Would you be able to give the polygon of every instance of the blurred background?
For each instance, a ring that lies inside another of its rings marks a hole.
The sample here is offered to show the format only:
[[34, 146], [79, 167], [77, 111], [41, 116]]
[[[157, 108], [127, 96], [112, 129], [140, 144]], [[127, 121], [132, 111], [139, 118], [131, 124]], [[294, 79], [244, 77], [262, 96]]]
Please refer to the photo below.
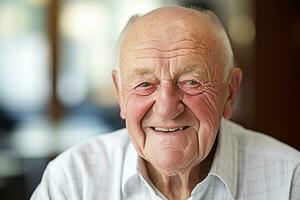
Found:
[[171, 5], [200, 6], [214, 10], [221, 19], [230, 37], [238, 65], [245, 72], [240, 95], [235, 106], [234, 120], [249, 128], [264, 132], [300, 150], [300, 135], [298, 131], [300, 108], [299, 104], [300, 70], [300, 2], [296, 0], [283, 1], [279, 0], [206, 0], [191, 1], [181, 0], [12, 0], [0, 0], [0, 199], [10, 199], [17, 200], [28, 199], [39, 181], [47, 162], [71, 145], [90, 137], [124, 127], [124, 123], [119, 117], [119, 109], [114, 95], [110, 73], [116, 62], [115, 48], [118, 35], [130, 16], [136, 13], [144, 13], [160, 6]]

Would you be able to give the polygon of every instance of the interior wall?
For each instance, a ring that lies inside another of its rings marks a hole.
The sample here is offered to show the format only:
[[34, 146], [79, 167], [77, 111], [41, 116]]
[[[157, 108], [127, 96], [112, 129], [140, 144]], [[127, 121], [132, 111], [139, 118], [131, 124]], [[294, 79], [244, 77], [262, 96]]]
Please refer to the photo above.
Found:
[[256, 100], [255, 113], [255, 128], [291, 145], [300, 150], [299, 116], [300, 112], [300, 78], [299, 80], [300, 71], [300, 2], [295, 0], [284, 1], [278, 0], [263, 0], [265, 1], [255, 0], [256, 16], [256, 46], [255, 53], [256, 57], [255, 72], [255, 96]]

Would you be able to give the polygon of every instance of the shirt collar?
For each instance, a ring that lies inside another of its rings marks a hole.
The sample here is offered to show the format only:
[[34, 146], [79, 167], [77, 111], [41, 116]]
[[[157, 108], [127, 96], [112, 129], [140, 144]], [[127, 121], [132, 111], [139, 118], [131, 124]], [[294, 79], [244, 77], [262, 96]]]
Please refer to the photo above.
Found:
[[217, 177], [224, 183], [231, 195], [232, 199], [236, 199], [237, 190], [238, 158], [238, 144], [237, 139], [234, 134], [230, 132], [228, 125], [229, 121], [225, 119], [222, 119], [219, 133], [218, 138], [218, 142], [217, 147], [212, 165], [209, 174], [213, 175]]
[[[230, 193], [232, 197], [232, 199], [236, 199], [237, 190], [238, 158], [238, 145], [237, 140], [234, 136], [230, 131], [228, 125], [229, 121], [225, 119], [222, 119], [219, 132], [217, 148], [215, 153], [214, 158], [209, 174], [213, 175], [219, 178], [223, 182]], [[140, 173], [145, 174], [143, 166], [140, 171], [139, 168], [141, 162], [133, 145], [130, 141], [126, 150], [124, 161], [124, 165], [122, 177], [122, 191], [125, 192], [125, 188], [130, 179], [138, 177]]]

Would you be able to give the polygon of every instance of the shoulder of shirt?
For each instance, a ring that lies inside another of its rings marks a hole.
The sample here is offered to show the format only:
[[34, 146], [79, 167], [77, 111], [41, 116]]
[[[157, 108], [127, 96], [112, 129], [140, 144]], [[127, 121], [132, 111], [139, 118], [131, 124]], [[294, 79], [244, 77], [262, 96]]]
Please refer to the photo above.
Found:
[[120, 157], [124, 154], [126, 149], [130, 142], [126, 129], [122, 129], [112, 132], [96, 136], [85, 140], [71, 147], [59, 155], [51, 162], [53, 163], [66, 164], [82, 162], [85, 162], [85, 164], [89, 164], [89, 162], [95, 162], [95, 160], [99, 160], [103, 163], [105, 162], [109, 162], [110, 159], [114, 158], [116, 154]]
[[86, 140], [68, 149], [59, 155], [49, 163], [44, 173], [40, 186], [41, 193], [50, 187], [52, 195], [67, 195], [71, 196], [70, 199], [75, 199], [72, 197], [82, 197], [84, 193], [88, 190], [90, 195], [100, 196], [100, 198], [104, 199], [107, 191], [112, 187], [112, 184], [119, 180], [118, 176], [120, 176], [127, 148], [129, 146], [130, 142], [126, 129], [122, 129], [111, 133], [100, 135]]
[[231, 121], [226, 120], [227, 127], [229, 128], [228, 131], [233, 133], [236, 137], [238, 141], [238, 146], [239, 150], [245, 153], [264, 157], [272, 159], [284, 160], [293, 162], [300, 163], [300, 152], [292, 147], [268, 135], [264, 133], [259, 132], [244, 128], [244, 127]]

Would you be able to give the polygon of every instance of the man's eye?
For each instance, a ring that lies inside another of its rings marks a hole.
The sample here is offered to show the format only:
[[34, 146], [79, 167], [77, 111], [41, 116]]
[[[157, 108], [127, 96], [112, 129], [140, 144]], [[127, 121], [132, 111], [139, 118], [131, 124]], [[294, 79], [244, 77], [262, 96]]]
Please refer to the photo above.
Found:
[[141, 83], [135, 87], [135, 92], [140, 95], [148, 95], [154, 92], [156, 87], [155, 88], [155, 84], [153, 83], [145, 82], [143, 82]]
[[199, 84], [200, 83], [194, 80], [189, 80], [184, 83], [188, 86], [198, 86]]
[[139, 88], [137, 87], [142, 88], [146, 88], [151, 86], [151, 84], [147, 82], [144, 82], [140, 84], [136, 87]]
[[196, 80], [186, 80], [178, 83], [178, 88], [182, 90], [185, 93], [191, 95], [195, 95], [199, 94], [203, 92], [203, 87], [202, 83]]

